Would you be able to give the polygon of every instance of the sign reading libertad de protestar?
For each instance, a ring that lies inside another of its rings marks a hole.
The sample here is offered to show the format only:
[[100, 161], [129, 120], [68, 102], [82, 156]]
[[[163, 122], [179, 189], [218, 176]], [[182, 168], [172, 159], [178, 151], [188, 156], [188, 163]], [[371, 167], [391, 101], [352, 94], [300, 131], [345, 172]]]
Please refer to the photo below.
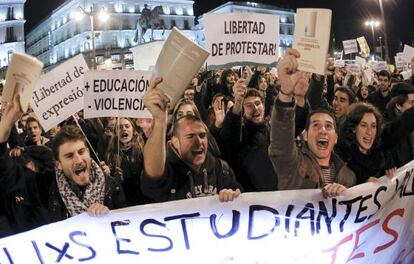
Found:
[[274, 15], [250, 13], [222, 13], [218, 14], [205, 14], [205, 23], [206, 47], [210, 54], [208, 61], [209, 68], [226, 67], [235, 65], [248, 64], [254, 65], [257, 64], [275, 66], [278, 58], [279, 48], [279, 17]]

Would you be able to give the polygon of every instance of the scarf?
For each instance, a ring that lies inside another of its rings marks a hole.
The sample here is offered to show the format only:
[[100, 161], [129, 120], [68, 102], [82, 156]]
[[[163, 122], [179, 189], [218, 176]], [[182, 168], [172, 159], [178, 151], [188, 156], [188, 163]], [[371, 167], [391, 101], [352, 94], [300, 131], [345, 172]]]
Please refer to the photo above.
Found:
[[63, 171], [59, 170], [56, 171], [56, 179], [60, 195], [71, 217], [82, 213], [86, 211], [92, 204], [97, 203], [103, 204], [104, 200], [105, 192], [105, 178], [102, 171], [95, 161], [91, 160], [90, 180], [90, 184], [87, 185], [82, 200], [77, 196], [73, 190], [72, 186], [73, 184], [69, 182]]

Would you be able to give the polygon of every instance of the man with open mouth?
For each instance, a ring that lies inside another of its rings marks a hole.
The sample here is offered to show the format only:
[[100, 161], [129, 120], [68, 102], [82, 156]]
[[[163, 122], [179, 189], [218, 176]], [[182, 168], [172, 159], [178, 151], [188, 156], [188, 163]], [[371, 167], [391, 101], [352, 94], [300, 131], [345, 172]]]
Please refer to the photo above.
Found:
[[279, 177], [279, 190], [299, 189], [322, 188], [322, 194], [326, 197], [333, 197], [339, 195], [349, 187], [355, 185], [356, 181], [355, 175], [333, 151], [338, 138], [335, 116], [330, 112], [326, 110], [318, 110], [311, 112], [308, 116], [303, 136], [305, 141], [302, 147], [296, 146], [294, 140], [295, 103], [294, 96], [295, 86], [299, 83], [301, 78], [308, 78], [303, 73], [297, 70], [298, 66], [297, 58], [301, 56], [297, 50], [289, 49], [282, 60], [278, 63], [278, 70], [281, 86], [273, 111], [271, 119], [271, 143], [269, 149], [269, 155], [277, 174]]
[[156, 86], [163, 80], [157, 77], [151, 84], [143, 100], [145, 105], [152, 115], [154, 120], [153, 130], [144, 147], [144, 169], [141, 180], [141, 188], [144, 194], [158, 202], [180, 199], [201, 197], [218, 194], [220, 201], [230, 201], [236, 198], [240, 193], [241, 186], [235, 179], [234, 173], [226, 162], [215, 157], [208, 150], [207, 128], [200, 118], [193, 115], [185, 115], [173, 123], [171, 140], [166, 145], [167, 118], [170, 100], [163, 92], [157, 90]]

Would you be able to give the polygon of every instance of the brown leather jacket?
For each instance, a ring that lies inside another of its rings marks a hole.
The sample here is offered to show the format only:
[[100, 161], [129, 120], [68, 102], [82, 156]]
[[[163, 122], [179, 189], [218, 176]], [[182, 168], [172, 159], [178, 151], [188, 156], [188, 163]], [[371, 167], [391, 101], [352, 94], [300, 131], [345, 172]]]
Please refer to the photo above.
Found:
[[[269, 148], [269, 157], [278, 176], [279, 190], [307, 189], [314, 188], [321, 188], [324, 184], [321, 176], [322, 174], [321, 169], [312, 152], [308, 149], [306, 144], [302, 147], [298, 147], [294, 140], [294, 135], [295, 107], [294, 103], [288, 104], [276, 100], [275, 106], [272, 113], [271, 120], [271, 142]], [[354, 174], [336, 154], [332, 152], [331, 159], [335, 165], [336, 171], [336, 182], [343, 185], [348, 188], [356, 184], [356, 178]]]

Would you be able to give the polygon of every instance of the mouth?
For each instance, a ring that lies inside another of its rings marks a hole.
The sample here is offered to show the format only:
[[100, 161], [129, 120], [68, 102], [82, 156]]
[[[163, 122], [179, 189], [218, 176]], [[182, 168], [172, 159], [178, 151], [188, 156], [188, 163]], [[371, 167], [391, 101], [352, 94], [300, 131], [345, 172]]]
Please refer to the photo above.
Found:
[[79, 177], [81, 177], [85, 175], [87, 167], [85, 167], [87, 166], [83, 164], [78, 166], [74, 169], [74, 171], [75, 175]]
[[204, 149], [195, 149], [191, 151], [192, 155], [195, 156], [203, 155], [204, 153]]
[[122, 140], [123, 139], [127, 139], [129, 135], [128, 132], [122, 132], [121, 135]]
[[317, 139], [317, 144], [318, 148], [323, 149], [323, 150], [327, 149], [329, 144], [329, 140], [327, 139], [319, 139], [318, 141]]
[[372, 142], [372, 138], [370, 137], [363, 137], [363, 142], [368, 145], [370, 145]]
[[261, 117], [261, 113], [259, 112], [255, 112], [255, 114], [254, 112], [252, 116], [253, 118], [254, 119], [259, 119]]

